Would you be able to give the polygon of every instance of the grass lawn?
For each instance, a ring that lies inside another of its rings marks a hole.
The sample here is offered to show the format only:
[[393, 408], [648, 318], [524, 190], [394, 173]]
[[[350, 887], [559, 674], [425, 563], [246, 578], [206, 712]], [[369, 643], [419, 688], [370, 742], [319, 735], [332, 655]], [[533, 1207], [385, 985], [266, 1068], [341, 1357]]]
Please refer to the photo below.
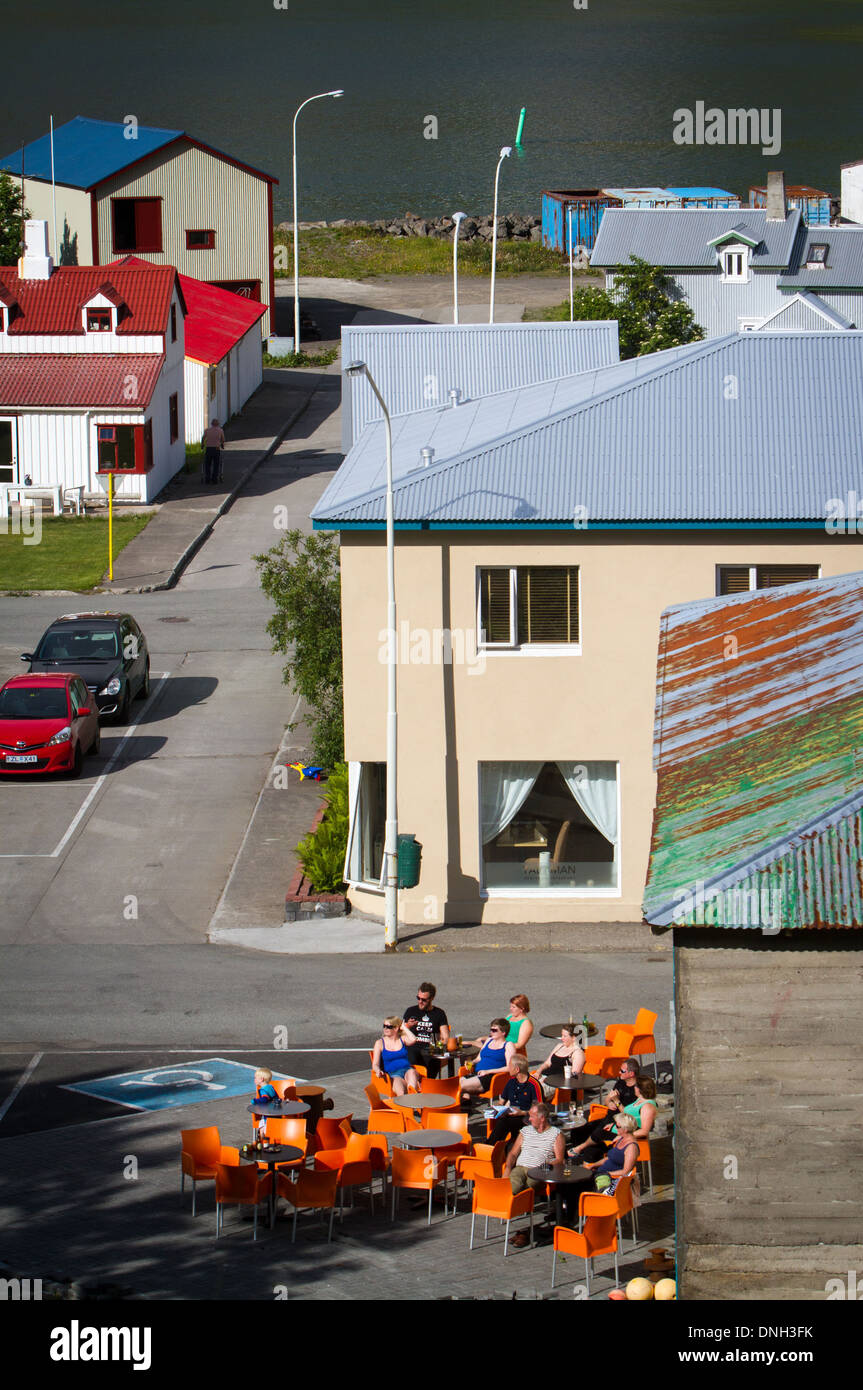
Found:
[[[11, 534], [11, 522], [6, 522], [6, 533], [0, 528], [0, 590], [59, 589], [86, 591], [101, 581], [108, 568], [108, 517], [43, 518], [40, 544], [24, 544], [33, 537], [21, 534]], [[152, 513], [115, 517], [113, 524], [114, 558], [151, 521]]]
[[[449, 276], [452, 272], [452, 240], [415, 236], [397, 237], [372, 228], [314, 228], [300, 233], [299, 275], [358, 279], [380, 276], [433, 274]], [[499, 240], [497, 250], [497, 275], [504, 277], [524, 274], [558, 276], [568, 268], [565, 255], [544, 247], [539, 243], [517, 240]], [[459, 246], [459, 275], [488, 276], [491, 271], [491, 245], [477, 240]], [[277, 278], [291, 278], [293, 240], [291, 232], [276, 228], [275, 243], [286, 248], [285, 269], [276, 269]]]

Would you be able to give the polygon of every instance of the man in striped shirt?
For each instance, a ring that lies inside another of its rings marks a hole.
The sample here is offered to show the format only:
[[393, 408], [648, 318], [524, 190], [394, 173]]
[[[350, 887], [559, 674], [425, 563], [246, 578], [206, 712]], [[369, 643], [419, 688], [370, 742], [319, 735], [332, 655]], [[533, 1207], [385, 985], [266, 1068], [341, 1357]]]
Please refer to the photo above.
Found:
[[[528, 1187], [535, 1189], [544, 1187], [543, 1181], [528, 1177], [528, 1170], [550, 1162], [563, 1162], [565, 1154], [565, 1141], [563, 1132], [550, 1126], [551, 1107], [544, 1102], [537, 1102], [531, 1106], [528, 1124], [519, 1132], [504, 1165], [503, 1176], [510, 1178], [513, 1195]], [[524, 1232], [518, 1232], [513, 1238], [513, 1245], [520, 1247], [528, 1243], [529, 1236]]]

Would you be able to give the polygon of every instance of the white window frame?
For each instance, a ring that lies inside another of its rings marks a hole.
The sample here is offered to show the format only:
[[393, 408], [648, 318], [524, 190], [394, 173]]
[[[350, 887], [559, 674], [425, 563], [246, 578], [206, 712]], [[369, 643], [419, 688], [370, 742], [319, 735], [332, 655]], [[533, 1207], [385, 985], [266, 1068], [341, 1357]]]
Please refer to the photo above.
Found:
[[[481, 900], [546, 900], [619, 899], [623, 897], [622, 814], [622, 759], [614, 759], [617, 767], [617, 809], [618, 841], [614, 848], [614, 863], [618, 871], [617, 888], [587, 887], [579, 889], [565, 888], [521, 888], [489, 887], [485, 882], [485, 865], [483, 853], [482, 826], [482, 762], [495, 761], [489, 757], [477, 762], [477, 823], [479, 896]], [[544, 762], [556, 761], [545, 757]]]
[[349, 777], [349, 815], [348, 836], [343, 874], [344, 880], [349, 887], [382, 894], [385, 892], [386, 855], [382, 856], [382, 865], [379, 881], [365, 880], [360, 877], [361, 867], [359, 863], [359, 837], [358, 833], [362, 776], [364, 765], [363, 761], [350, 761], [348, 765]]
[[[582, 652], [581, 636], [576, 643], [517, 643], [517, 575], [518, 565], [491, 565], [476, 566], [476, 650], [491, 656], [580, 656]], [[510, 619], [510, 641], [503, 643], [485, 642], [481, 625], [482, 573], [490, 570], [509, 570], [510, 580], [509, 607]], [[561, 566], [549, 564], [548, 568], [575, 568], [578, 573], [578, 607], [577, 618], [579, 635], [582, 631], [582, 566], [565, 564]]]
[[[749, 282], [750, 276], [750, 248], [742, 243], [731, 243], [722, 245], [719, 249], [719, 256], [722, 274], [721, 279], [722, 283], [731, 284], [744, 284]], [[735, 273], [729, 270], [730, 258], [740, 256], [741, 273]]]
[[757, 330], [764, 321], [762, 317], [738, 317], [738, 331], [743, 332], [751, 332]]
[[[722, 571], [730, 569], [739, 569], [748, 568], [749, 574], [749, 587], [747, 593], [766, 592], [757, 588], [757, 570], [760, 566], [756, 564], [748, 564], [744, 562], [733, 563], [729, 562], [715, 565], [715, 596], [724, 598], [739, 597], [739, 595], [723, 595], [720, 588]], [[811, 566], [818, 569], [817, 579], [822, 578], [822, 566], [818, 564]], [[777, 564], [782, 562], [761, 561], [761, 565], [773, 563]], [[815, 582], [814, 580], [799, 580], [800, 583]]]

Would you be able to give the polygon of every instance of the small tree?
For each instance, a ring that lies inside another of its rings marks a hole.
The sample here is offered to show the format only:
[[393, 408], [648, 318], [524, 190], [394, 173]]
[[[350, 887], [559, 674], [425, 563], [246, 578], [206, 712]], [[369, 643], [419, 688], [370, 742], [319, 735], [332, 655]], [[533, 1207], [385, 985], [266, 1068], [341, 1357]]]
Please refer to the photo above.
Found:
[[[592, 287], [576, 289], [573, 294], [573, 319], [577, 321], [618, 319], [620, 356], [623, 360], [702, 339], [705, 331], [695, 322], [693, 311], [683, 299], [674, 298], [675, 290], [672, 279], [662, 270], [632, 256], [629, 265], [615, 267], [615, 285], [609, 290]], [[555, 320], [568, 320], [571, 314], [568, 300], [542, 316]]]
[[625, 359], [704, 339], [704, 331], [695, 321], [693, 311], [683, 299], [671, 297], [676, 293], [673, 281], [661, 268], [651, 266], [644, 260], [631, 255], [629, 266], [616, 266], [614, 285], [610, 293], [616, 309], [619, 326], [621, 359]]
[[[1, 171], [0, 176], [0, 264], [7, 266], [16, 264], [23, 250], [22, 217], [22, 197], [20, 184], [14, 182], [6, 171]], [[29, 214], [24, 212], [23, 217], [25, 221]]]
[[344, 759], [343, 701], [339, 547], [337, 534], [325, 532], [306, 535], [297, 529], [286, 533], [278, 544], [265, 553], [254, 557], [260, 571], [262, 588], [277, 607], [266, 628], [273, 641], [273, 650], [288, 657], [282, 677], [305, 701], [311, 713], [312, 759], [330, 768]]

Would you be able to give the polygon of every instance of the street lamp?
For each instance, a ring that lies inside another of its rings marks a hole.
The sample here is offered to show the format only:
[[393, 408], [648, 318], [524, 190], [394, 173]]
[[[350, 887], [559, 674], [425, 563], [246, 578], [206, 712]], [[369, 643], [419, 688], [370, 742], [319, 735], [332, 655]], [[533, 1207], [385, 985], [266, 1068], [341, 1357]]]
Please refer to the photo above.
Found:
[[458, 305], [458, 268], [457, 257], [458, 239], [461, 222], [465, 219], [466, 213], [456, 211], [453, 215], [454, 226], [453, 249], [453, 322], [456, 326], [459, 322]]
[[398, 831], [397, 795], [397, 720], [396, 613], [394, 559], [394, 513], [391, 421], [385, 402], [366, 364], [355, 360], [345, 367], [346, 374], [354, 378], [364, 375], [380, 406], [384, 417], [386, 448], [386, 535], [387, 557], [387, 743], [386, 766], [386, 813], [384, 855], [386, 872], [385, 903], [385, 946], [387, 950], [395, 950], [398, 940], [397, 911], [398, 874], [397, 861]]
[[574, 321], [573, 276], [573, 243], [572, 220], [572, 205], [570, 204], [568, 208], [569, 276], [570, 322]]
[[495, 176], [494, 196], [493, 231], [490, 302], [490, 310], [489, 323], [494, 323], [494, 304], [496, 257], [497, 231], [499, 178], [502, 161], [511, 155], [511, 147], [506, 146], [501, 149]]
[[315, 95], [305, 100], [296, 111], [293, 120], [293, 140], [292, 144], [293, 166], [293, 247], [294, 269], [294, 352], [298, 353], [300, 349], [300, 326], [298, 272], [298, 210], [297, 177], [296, 136], [297, 119], [302, 109], [311, 102], [326, 97], [338, 98], [344, 94], [343, 88]]

